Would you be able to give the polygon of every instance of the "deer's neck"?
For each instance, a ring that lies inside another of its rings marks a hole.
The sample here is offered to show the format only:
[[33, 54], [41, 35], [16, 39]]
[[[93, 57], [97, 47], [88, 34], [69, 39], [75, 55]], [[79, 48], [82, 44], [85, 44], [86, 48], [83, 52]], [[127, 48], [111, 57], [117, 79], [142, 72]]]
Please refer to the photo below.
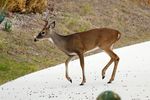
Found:
[[55, 45], [59, 48], [62, 49], [64, 49], [66, 43], [65, 38], [65, 37], [56, 33], [52, 33], [50, 36], [49, 40]]

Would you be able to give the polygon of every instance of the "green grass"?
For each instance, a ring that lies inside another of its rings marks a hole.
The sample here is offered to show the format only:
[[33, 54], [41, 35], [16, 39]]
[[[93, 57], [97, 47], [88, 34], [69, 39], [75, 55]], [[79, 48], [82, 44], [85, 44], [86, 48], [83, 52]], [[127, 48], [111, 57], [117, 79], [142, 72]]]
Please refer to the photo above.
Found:
[[12, 30], [12, 32], [7, 32], [0, 30], [0, 84], [2, 84], [17, 78], [19, 77], [35, 71], [37, 71], [48, 67], [53, 66], [62, 62], [66, 59], [66, 56], [63, 55], [63, 53], [53, 46], [47, 41], [41, 41], [36, 43], [33, 41], [33, 37], [31, 33], [24, 32], [20, 30]]
[[[65, 33], [72, 34], [70, 33], [81, 32], [86, 31], [90, 29], [92, 24], [91, 23], [91, 22], [87, 20], [75, 13], [74, 14], [64, 13], [63, 15], [63, 19], [61, 23], [63, 24], [60, 24], [58, 30], [61, 30]], [[72, 29], [71, 30], [71, 31], [68, 30]]]
[[10, 80], [11, 80], [15, 79], [19, 77], [35, 71], [37, 70], [37, 67], [35, 65], [25, 62], [19, 62], [10, 57], [6, 54], [0, 54], [0, 84], [2, 84]]
[[92, 14], [93, 8], [91, 7], [93, 6], [88, 3], [84, 3], [86, 4], [83, 4], [81, 8], [81, 13], [80, 11], [81, 15], [85, 15]]
[[80, 22], [81, 22], [79, 26], [76, 31], [79, 32], [81, 32], [89, 30], [91, 26], [91, 23], [89, 21], [85, 21], [81, 20]]

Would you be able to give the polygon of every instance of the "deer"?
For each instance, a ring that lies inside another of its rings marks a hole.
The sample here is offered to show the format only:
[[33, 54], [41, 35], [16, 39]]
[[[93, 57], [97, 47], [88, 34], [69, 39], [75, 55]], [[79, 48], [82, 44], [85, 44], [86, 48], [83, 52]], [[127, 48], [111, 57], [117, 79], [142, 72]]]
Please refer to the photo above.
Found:
[[52, 43], [59, 49], [65, 53], [68, 57], [66, 61], [65, 62], [65, 75], [66, 79], [72, 83], [72, 79], [69, 77], [68, 72], [68, 65], [70, 61], [71, 61], [73, 57], [78, 56], [79, 58], [80, 64], [82, 71], [82, 80], [80, 84], [80, 85], [84, 85], [86, 83], [84, 61], [84, 53], [88, 52], [95, 49], [96, 48], [100, 48], [110, 56], [110, 60], [107, 64], [102, 70], [101, 74], [103, 80], [105, 77], [105, 75], [106, 71], [110, 65], [114, 62], [114, 66], [112, 74], [110, 80], [107, 82], [108, 84], [114, 81], [115, 76], [118, 64], [120, 59], [117, 54], [116, 55], [113, 51], [113, 47], [116, 42], [120, 39], [121, 35], [121, 33], [117, 30], [109, 28], [97, 28], [82, 32], [80, 32], [68, 35], [61, 35], [55, 31], [55, 21], [50, 22], [45, 20], [45, 24], [41, 31], [38, 34], [34, 39], [35, 42], [41, 40], [48, 40]]

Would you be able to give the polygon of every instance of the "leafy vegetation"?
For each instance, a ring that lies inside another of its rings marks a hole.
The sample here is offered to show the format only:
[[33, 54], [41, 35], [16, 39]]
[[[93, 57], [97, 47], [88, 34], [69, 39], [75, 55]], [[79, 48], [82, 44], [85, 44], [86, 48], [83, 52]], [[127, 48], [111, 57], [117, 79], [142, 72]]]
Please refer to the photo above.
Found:
[[47, 0], [1, 0], [0, 3], [0, 8], [4, 9], [2, 8], [4, 8], [8, 10], [9, 11], [18, 12], [22, 12], [20, 13], [25, 12], [32, 12], [36, 13], [37, 12], [41, 13], [46, 9], [47, 5]]

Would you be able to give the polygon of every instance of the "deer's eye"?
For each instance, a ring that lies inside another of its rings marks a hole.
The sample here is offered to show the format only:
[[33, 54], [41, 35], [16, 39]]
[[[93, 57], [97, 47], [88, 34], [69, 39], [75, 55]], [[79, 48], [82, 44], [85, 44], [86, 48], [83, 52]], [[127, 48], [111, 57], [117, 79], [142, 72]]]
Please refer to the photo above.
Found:
[[46, 32], [41, 32], [42, 35], [46, 34], [44, 33]]

